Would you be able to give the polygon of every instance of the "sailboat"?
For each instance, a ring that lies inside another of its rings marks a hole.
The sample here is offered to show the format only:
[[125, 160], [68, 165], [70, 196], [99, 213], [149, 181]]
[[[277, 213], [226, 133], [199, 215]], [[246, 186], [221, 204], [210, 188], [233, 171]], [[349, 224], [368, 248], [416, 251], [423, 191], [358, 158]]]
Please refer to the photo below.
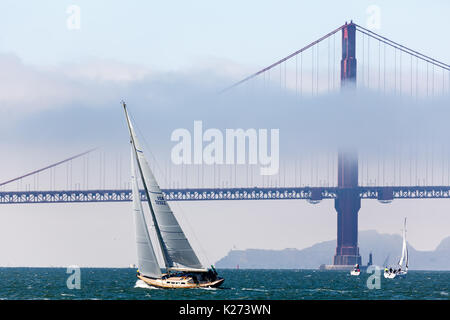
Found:
[[360, 272], [359, 264], [355, 264], [354, 268], [350, 271], [350, 275], [353, 276], [359, 276], [361, 271]]
[[[408, 252], [406, 240], [406, 217], [404, 220], [404, 226], [402, 234], [403, 239], [402, 246], [402, 252], [401, 257], [398, 263], [398, 269], [394, 269], [390, 268], [389, 271], [386, 267], [384, 274], [384, 277], [387, 278], [392, 279], [396, 277], [397, 276], [405, 276], [408, 272]], [[404, 268], [403, 269], [403, 264], [405, 264]]]
[[[136, 231], [136, 239], [138, 262], [138, 268], [137, 277], [150, 286], [161, 288], [185, 288], [208, 287], [219, 287], [225, 280], [220, 277], [213, 266], [209, 269], [203, 267], [180, 226], [170, 207], [167, 203], [142, 151], [130, 120], [127, 109], [126, 104], [122, 102], [130, 135], [131, 151], [131, 177], [134, 219]], [[149, 233], [138, 187], [138, 179], [143, 185], [155, 231], [158, 245], [162, 254], [163, 262], [166, 272], [162, 273]]]

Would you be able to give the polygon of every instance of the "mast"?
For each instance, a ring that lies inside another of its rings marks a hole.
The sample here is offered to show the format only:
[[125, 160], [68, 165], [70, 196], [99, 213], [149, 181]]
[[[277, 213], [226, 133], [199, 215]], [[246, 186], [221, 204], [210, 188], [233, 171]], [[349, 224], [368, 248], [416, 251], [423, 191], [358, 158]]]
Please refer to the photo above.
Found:
[[[167, 254], [167, 249], [164, 242], [162, 238], [161, 232], [155, 215], [153, 207], [150, 200], [150, 196], [149, 191], [145, 179], [143, 179], [143, 173], [141, 165], [139, 161], [136, 161], [147, 199], [155, 229], [162, 254], [165, 268], [169, 268], [173, 266], [173, 263], [170, 258]], [[125, 113], [131, 141], [136, 159], [138, 159], [138, 148], [137, 150], [133, 129], [127, 112], [126, 105], [123, 100], [122, 103]]]

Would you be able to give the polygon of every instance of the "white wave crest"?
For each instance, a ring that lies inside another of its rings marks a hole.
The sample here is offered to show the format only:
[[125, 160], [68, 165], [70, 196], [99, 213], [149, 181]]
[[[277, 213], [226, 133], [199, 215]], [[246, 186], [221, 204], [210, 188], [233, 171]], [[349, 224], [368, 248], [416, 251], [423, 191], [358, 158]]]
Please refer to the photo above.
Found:
[[149, 285], [142, 280], [140, 279], [138, 279], [135, 284], [134, 288], [139, 288], [152, 289], [156, 289], [158, 288]]

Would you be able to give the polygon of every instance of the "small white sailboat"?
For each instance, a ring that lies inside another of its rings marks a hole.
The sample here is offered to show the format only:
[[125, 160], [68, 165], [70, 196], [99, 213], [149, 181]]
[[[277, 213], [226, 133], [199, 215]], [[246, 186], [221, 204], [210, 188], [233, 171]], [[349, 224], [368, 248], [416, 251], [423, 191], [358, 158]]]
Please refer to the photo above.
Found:
[[[409, 261], [407, 245], [406, 238], [406, 217], [404, 220], [404, 226], [402, 234], [403, 238], [402, 248], [402, 252], [401, 257], [398, 263], [398, 268], [385, 268], [384, 277], [389, 279], [393, 279], [397, 276], [405, 276], [408, 272], [408, 265]], [[403, 263], [404, 265], [405, 263], [404, 268], [403, 267]]]
[[350, 271], [350, 275], [353, 276], [359, 276], [361, 271], [360, 270], [359, 264], [356, 264], [352, 270]]
[[[133, 206], [135, 224], [138, 261], [138, 270], [137, 277], [148, 285], [161, 288], [184, 288], [207, 287], [219, 287], [225, 280], [219, 276], [212, 265], [210, 270], [203, 267], [185, 235], [171, 209], [165, 200], [158, 184], [145, 158], [136, 136], [127, 111], [126, 104], [122, 101], [129, 130], [131, 143], [131, 175]], [[149, 234], [140, 196], [137, 176], [143, 185], [154, 226], [158, 244], [161, 250], [166, 273], [162, 273]], [[138, 174], [136, 175], [136, 166]]]

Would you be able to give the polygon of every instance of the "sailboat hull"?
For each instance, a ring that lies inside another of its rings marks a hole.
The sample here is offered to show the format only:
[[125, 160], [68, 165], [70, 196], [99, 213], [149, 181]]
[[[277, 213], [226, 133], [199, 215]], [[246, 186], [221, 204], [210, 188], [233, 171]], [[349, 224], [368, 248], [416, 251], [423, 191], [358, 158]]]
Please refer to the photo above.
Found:
[[161, 288], [169, 289], [192, 288], [208, 288], [219, 287], [224, 281], [223, 277], [213, 281], [204, 281], [194, 282], [193, 277], [170, 277], [162, 279], [160, 278], [155, 279], [146, 277], [141, 275], [136, 276], [147, 284], [154, 287]]
[[400, 274], [397, 273], [389, 272], [385, 272], [384, 274], [384, 278], [391, 279], [393, 279]]

